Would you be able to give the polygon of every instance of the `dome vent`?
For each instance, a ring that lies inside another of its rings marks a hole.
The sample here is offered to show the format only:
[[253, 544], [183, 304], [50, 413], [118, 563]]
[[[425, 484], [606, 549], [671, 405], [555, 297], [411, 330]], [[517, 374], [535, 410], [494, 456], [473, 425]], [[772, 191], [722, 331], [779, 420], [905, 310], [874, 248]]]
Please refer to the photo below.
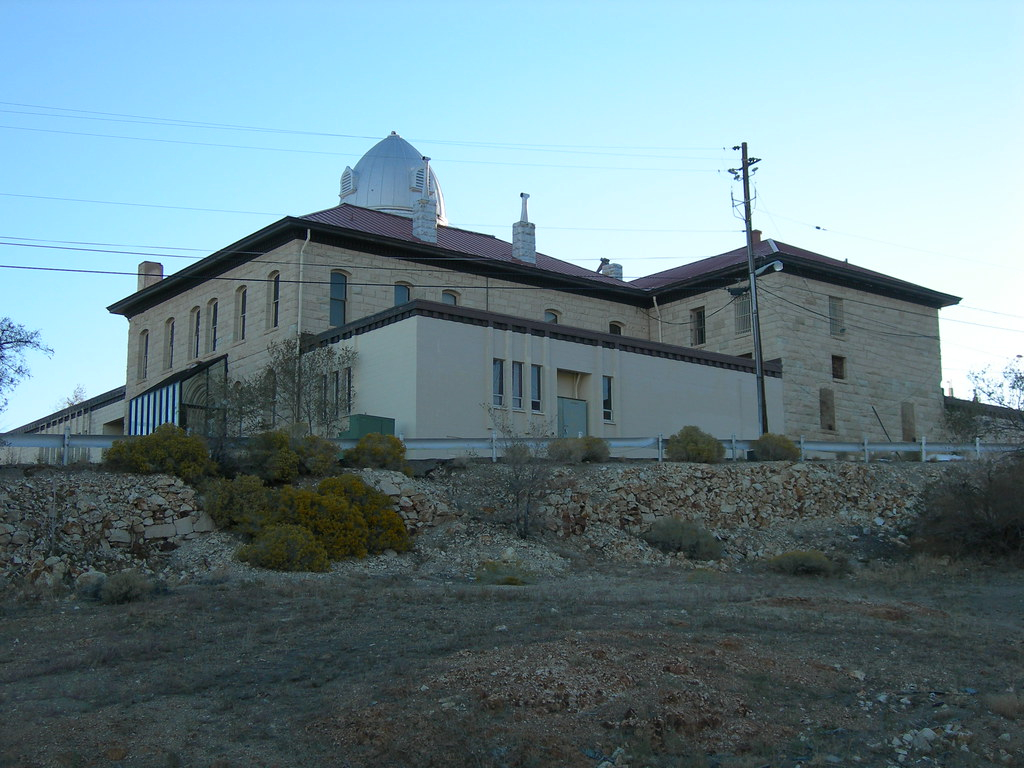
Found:
[[[422, 154], [393, 131], [389, 136], [379, 142], [362, 157], [354, 168], [347, 167], [340, 178], [340, 202], [409, 217], [413, 215], [417, 201], [423, 196], [426, 177], [426, 165]], [[443, 196], [435, 174], [431, 168], [430, 173], [429, 192], [436, 205], [438, 223], [447, 224]]]

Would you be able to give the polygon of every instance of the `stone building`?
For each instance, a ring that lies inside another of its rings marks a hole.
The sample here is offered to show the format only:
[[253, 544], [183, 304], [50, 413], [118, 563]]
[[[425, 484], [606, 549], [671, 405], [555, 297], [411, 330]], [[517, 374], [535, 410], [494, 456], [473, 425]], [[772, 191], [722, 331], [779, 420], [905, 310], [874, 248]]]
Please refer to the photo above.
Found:
[[[595, 272], [537, 252], [525, 194], [509, 241], [448, 226], [441, 189], [427, 159], [393, 132], [342, 174], [339, 205], [304, 216], [286, 217], [166, 278], [157, 263], [140, 264], [138, 291], [107, 308], [130, 321], [124, 431], [141, 435], [168, 421], [209, 431], [221, 406], [213, 393], [264, 368], [271, 342], [293, 343], [307, 350], [334, 344], [355, 351], [354, 364], [323, 374], [322, 389], [339, 412], [387, 417], [405, 437], [481, 437], [499, 420], [519, 431], [625, 437], [670, 433], [692, 423], [720, 437], [756, 438], [759, 428], [745, 247], [627, 283], [618, 265], [605, 263]], [[757, 266], [780, 262], [757, 280], [769, 430], [812, 440], [908, 439], [937, 432], [942, 408], [937, 310], [959, 299], [754, 234]], [[280, 426], [271, 403], [267, 405], [267, 426]]]

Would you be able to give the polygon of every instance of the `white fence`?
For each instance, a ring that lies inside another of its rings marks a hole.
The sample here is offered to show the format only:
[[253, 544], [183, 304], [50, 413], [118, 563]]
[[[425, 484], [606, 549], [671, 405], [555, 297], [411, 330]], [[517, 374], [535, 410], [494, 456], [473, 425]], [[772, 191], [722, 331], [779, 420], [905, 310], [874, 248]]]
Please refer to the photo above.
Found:
[[[962, 459], [980, 459], [987, 454], [1012, 452], [1022, 450], [1022, 444], [984, 443], [977, 440], [973, 443], [928, 442], [925, 437], [916, 442], [873, 442], [865, 438], [860, 442], [836, 442], [806, 441], [801, 437], [798, 442], [802, 461], [823, 454], [855, 456], [867, 463], [873, 459], [897, 457], [922, 461]], [[132, 438], [114, 435], [46, 434], [4, 433], [0, 435], [0, 446], [18, 450], [0, 451], [0, 463], [25, 462], [23, 449], [40, 448], [40, 456], [47, 457], [54, 463], [67, 464], [88, 456], [95, 461], [100, 451], [110, 447], [115, 440]], [[495, 432], [490, 438], [411, 438], [404, 441], [410, 458], [432, 458], [468, 455], [489, 458], [496, 462], [510, 442]], [[613, 456], [664, 460], [665, 435], [649, 437], [625, 438], [606, 438]], [[755, 441], [733, 437], [722, 440], [728, 460], [746, 460]], [[515, 442], [526, 442], [540, 451], [554, 438], [532, 438]], [[332, 440], [342, 451], [355, 446], [356, 440]]]

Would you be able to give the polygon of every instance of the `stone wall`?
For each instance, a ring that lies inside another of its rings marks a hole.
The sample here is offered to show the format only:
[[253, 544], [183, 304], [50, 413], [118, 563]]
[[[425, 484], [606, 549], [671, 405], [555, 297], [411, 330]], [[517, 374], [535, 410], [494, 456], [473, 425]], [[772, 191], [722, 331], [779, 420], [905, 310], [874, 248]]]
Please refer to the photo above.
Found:
[[[779, 463], [722, 465], [647, 463], [555, 468], [548, 493], [535, 514], [539, 526], [562, 538], [591, 536], [601, 530], [638, 534], [661, 516], [678, 516], [698, 523], [722, 540], [732, 560], [769, 556], [791, 548], [828, 548], [838, 540], [899, 541], [904, 527], [916, 514], [920, 488], [949, 469], [948, 465], [823, 463]], [[89, 569], [110, 570], [158, 565], [162, 555], [215, 528], [193, 489], [171, 476], [135, 476], [52, 469], [34, 470], [28, 477], [11, 468], [0, 477], [0, 583], [24, 579], [50, 584], [68, 580]], [[501, 469], [483, 464], [448, 472], [431, 479], [413, 479], [396, 472], [366, 470], [360, 473], [365, 481], [392, 497], [407, 526], [414, 531], [446, 523], [465, 515], [502, 517], [495, 507], [490, 474]]]
[[14, 470], [6, 470], [0, 480], [0, 583], [24, 578], [49, 584], [57, 583], [90, 569], [115, 570], [138, 566], [157, 553], [173, 550], [187, 540], [216, 529], [210, 517], [200, 509], [195, 491], [179, 479], [163, 475], [145, 476], [120, 475], [47, 469], [24, 476]]

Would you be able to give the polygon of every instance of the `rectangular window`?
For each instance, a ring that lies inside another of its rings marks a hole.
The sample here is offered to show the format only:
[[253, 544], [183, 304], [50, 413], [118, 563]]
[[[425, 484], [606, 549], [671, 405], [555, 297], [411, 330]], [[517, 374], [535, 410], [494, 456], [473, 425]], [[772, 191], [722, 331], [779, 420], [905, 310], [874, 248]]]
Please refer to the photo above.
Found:
[[198, 307], [193, 310], [193, 326], [192, 331], [193, 335], [192, 342], [192, 358], [198, 358], [201, 353], [201, 311]]
[[520, 411], [523, 407], [523, 362], [512, 361], [512, 408]]
[[843, 307], [843, 301], [840, 297], [829, 296], [829, 326], [831, 335], [842, 335], [846, 332]]
[[165, 369], [169, 369], [173, 368], [174, 362], [174, 348], [175, 326], [175, 321], [172, 319], [166, 323], [165, 354]]
[[218, 302], [214, 301], [211, 305], [210, 310], [210, 330], [209, 351], [214, 353], [217, 349], [218, 339]]
[[841, 380], [846, 378], [846, 359], [845, 357], [833, 355], [831, 358], [832, 376], [834, 379]]
[[743, 335], [751, 332], [751, 305], [750, 296], [749, 292], [736, 297], [734, 301], [735, 317], [735, 329], [736, 335]]
[[691, 346], [699, 346], [706, 343], [706, 315], [704, 306], [690, 310], [690, 342]]
[[836, 431], [836, 423], [835, 396], [833, 390], [828, 388], [822, 388], [819, 393], [820, 429], [827, 431]]
[[139, 351], [138, 374], [138, 379], [142, 380], [146, 378], [148, 374], [149, 335], [149, 331], [143, 331], [139, 338]]
[[531, 410], [539, 413], [542, 409], [542, 366], [535, 364], [531, 366]]
[[280, 275], [276, 273], [273, 277], [271, 296], [271, 327], [275, 328], [279, 326], [280, 316]]
[[501, 408], [504, 404], [504, 361], [500, 359], [493, 359], [492, 364], [492, 404]]
[[236, 337], [237, 342], [245, 339], [246, 335], [247, 298], [247, 288], [241, 288], [238, 293], [238, 313]]
[[344, 325], [346, 321], [347, 283], [347, 275], [337, 272], [332, 272], [330, 284], [330, 324], [334, 327]]
[[608, 376], [602, 376], [602, 401], [603, 419], [606, 421], [613, 421], [612, 385], [612, 377]]

